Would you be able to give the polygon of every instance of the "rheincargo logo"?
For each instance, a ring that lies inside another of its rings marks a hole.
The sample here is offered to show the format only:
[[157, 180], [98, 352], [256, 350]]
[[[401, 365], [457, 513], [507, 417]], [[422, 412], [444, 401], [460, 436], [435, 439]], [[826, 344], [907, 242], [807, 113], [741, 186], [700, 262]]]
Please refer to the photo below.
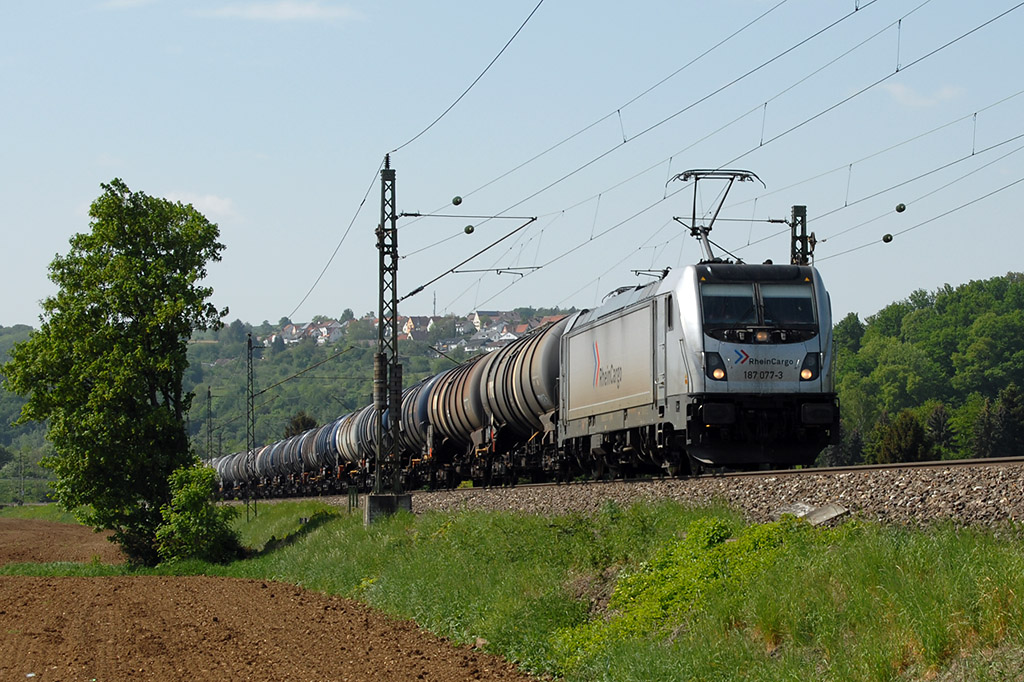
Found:
[[617, 387], [621, 384], [622, 376], [622, 368], [611, 364], [604, 368], [601, 365], [598, 343], [594, 342], [594, 349], [595, 370], [594, 381], [594, 387], [603, 387], [613, 385]]
[[797, 364], [797, 360], [789, 358], [787, 359], [773, 357], [763, 358], [752, 357], [745, 350], [735, 349], [736, 357], [734, 364], [764, 367], [792, 367]]

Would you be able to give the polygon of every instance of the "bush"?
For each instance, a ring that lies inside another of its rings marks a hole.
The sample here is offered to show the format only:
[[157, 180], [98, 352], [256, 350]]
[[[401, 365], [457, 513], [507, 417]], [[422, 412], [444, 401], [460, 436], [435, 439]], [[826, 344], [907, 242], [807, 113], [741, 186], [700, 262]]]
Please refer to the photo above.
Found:
[[193, 465], [176, 469], [170, 477], [172, 496], [171, 503], [160, 508], [163, 521], [156, 533], [157, 547], [161, 561], [166, 563], [194, 559], [217, 563], [225, 563], [242, 556], [242, 549], [238, 534], [230, 525], [237, 512], [237, 508], [215, 504], [216, 472], [208, 466]]

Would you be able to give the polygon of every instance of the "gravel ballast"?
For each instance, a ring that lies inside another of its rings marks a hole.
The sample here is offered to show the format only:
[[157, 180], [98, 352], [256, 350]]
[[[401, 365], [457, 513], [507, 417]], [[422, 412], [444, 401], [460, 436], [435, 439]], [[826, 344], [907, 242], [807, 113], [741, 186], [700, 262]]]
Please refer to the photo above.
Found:
[[782, 513], [802, 511], [837, 503], [857, 517], [899, 524], [926, 523], [944, 519], [967, 525], [992, 525], [1024, 519], [1024, 463], [999, 463], [941, 467], [788, 472], [757, 476], [710, 477], [680, 480], [672, 479], [635, 482], [618, 482], [420, 492], [413, 493], [413, 512], [473, 510], [513, 511], [546, 515], [595, 512], [609, 500], [625, 506], [641, 499], [670, 499], [693, 505], [723, 503], [741, 510], [750, 521], [761, 522], [777, 519]]

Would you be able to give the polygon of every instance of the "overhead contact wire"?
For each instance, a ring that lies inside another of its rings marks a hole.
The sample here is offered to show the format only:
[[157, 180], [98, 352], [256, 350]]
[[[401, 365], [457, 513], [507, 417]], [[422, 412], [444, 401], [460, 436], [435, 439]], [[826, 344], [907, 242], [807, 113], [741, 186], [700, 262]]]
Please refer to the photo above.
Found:
[[425, 128], [413, 137], [404, 143], [393, 149], [391, 153], [394, 153], [404, 148], [419, 138], [431, 129], [455, 107], [484, 76], [508, 48], [541, 6], [545, 0], [540, 0], [520, 26], [493, 59], [456, 100], [451, 103], [446, 109]]
[[[946, 217], [961, 210], [986, 199], [1014, 186], [1024, 181], [1024, 176], [1016, 180], [986, 194], [964, 203], [954, 208], [898, 232], [892, 233], [896, 236], [901, 235], [942, 218]], [[867, 247], [879, 242], [876, 240], [851, 249], [817, 259], [820, 261], [832, 259]]]
[[295, 379], [309, 371], [326, 363], [352, 350], [355, 346], [349, 346], [341, 351], [294, 374], [274, 384], [255, 393], [253, 397], [261, 395], [287, 382]]
[[[792, 183], [774, 190], [763, 192], [753, 199], [746, 199], [737, 201], [729, 205], [729, 207], [741, 206], [741, 205], [790, 190], [803, 184], [817, 180], [844, 169], [849, 165], [856, 165], [938, 132], [956, 124], [976, 116], [981, 113], [1000, 105], [1014, 98], [1024, 94], [1024, 90], [1020, 90], [974, 112], [948, 122], [850, 162]], [[984, 149], [979, 152], [972, 151], [972, 154], [987, 151]]]
[[533, 156], [491, 180], [467, 193], [466, 197], [470, 196], [481, 191], [557, 149], [616, 115], [621, 115], [621, 110], [633, 104], [661, 86], [698, 61], [731, 40], [787, 2], [789, 0], [782, 0], [775, 5], [708, 49], [653, 85], [649, 87], [612, 111]]
[[[895, 72], [889, 74], [788, 129], [753, 148], [739, 155], [722, 166], [726, 167], [763, 146], [776, 141], [840, 106], [847, 103], [872, 88], [884, 82], [893, 76]], [[1014, 6], [927, 53], [902, 67], [901, 72], [909, 69], [991, 24], [1023, 6], [1024, 1]], [[662, 203], [669, 197], [673, 196], [684, 188], [670, 194], [666, 197], [656, 201], [625, 219], [572, 248], [541, 265], [541, 269], [560, 260], [590, 243], [600, 237], [605, 235]], [[806, 38], [784, 52], [743, 75], [730, 83], [731, 84], [754, 73], [765, 65], [777, 59], [783, 54], [790, 52], [798, 46], [803, 44], [846, 19], [859, 10], [855, 10], [851, 13], [846, 15]], [[514, 208], [583, 169], [617, 149], [621, 144], [612, 149], [607, 151], [573, 171], [519, 202], [510, 206], [507, 210]], [[633, 139], [682, 113], [682, 110], [636, 135]], [[534, 273], [529, 273], [514, 284]], [[692, 108], [693, 103], [684, 109]], [[874, 4], [878, 0], [873, 0], [870, 4]], [[490, 301], [493, 296], [483, 302]]]
[[346, 229], [326, 264], [310, 288], [293, 310], [288, 316], [290, 319], [295, 314], [312, 293], [320, 282], [330, 266], [350, 232], [377, 181], [377, 178], [384, 164], [383, 160], [375, 172], [373, 178]]

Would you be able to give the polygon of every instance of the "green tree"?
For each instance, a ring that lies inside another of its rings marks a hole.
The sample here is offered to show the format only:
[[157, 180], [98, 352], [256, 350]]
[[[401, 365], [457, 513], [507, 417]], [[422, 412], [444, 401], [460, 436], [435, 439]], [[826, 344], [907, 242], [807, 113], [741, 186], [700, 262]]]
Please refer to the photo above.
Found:
[[455, 327], [456, 319], [452, 316], [436, 320], [433, 326], [428, 333], [428, 343], [435, 344], [442, 340], [456, 337]]
[[978, 412], [972, 427], [972, 435], [971, 442], [974, 458], [986, 458], [995, 457], [999, 455], [997, 450], [1000, 438], [998, 420], [990, 400], [986, 398], [980, 411]]
[[861, 355], [872, 368], [867, 378], [869, 394], [875, 397], [882, 409], [894, 413], [906, 408], [919, 406], [931, 398], [941, 398], [945, 385], [940, 369], [919, 347], [889, 337], [882, 337], [865, 340]]
[[860, 432], [855, 429], [848, 429], [845, 421], [841, 421], [840, 442], [826, 447], [820, 454], [816, 460], [815, 465], [821, 467], [833, 467], [848, 466], [863, 463], [864, 459], [864, 443]]
[[240, 319], [236, 319], [229, 324], [220, 328], [218, 333], [219, 351], [220, 357], [236, 356], [245, 353], [248, 334], [250, 330], [249, 326], [241, 321]]
[[953, 378], [953, 386], [965, 392], [977, 391], [989, 397], [995, 397], [1000, 390], [1011, 382], [1024, 382], [1024, 310], [1017, 310], [1006, 314], [999, 314], [993, 311], [980, 314], [967, 331], [966, 337], [961, 343], [961, 350], [953, 355], [952, 360], [957, 373]]
[[346, 328], [347, 339], [351, 341], [377, 339], [377, 332], [372, 319], [363, 318], [358, 320], [352, 320]]
[[951, 407], [950, 414], [950, 427], [953, 433], [953, 442], [951, 458], [958, 459], [975, 457], [975, 424], [979, 417], [986, 408], [987, 399], [976, 393], [972, 393], [961, 404]]
[[856, 313], [851, 312], [834, 326], [833, 335], [835, 348], [837, 352], [844, 352], [855, 353], [861, 348], [861, 341], [864, 335], [866, 329]]
[[909, 301], [894, 302], [873, 315], [866, 318], [868, 325], [865, 333], [869, 336], [898, 337], [902, 328], [903, 318], [913, 309]]
[[875, 432], [875, 440], [869, 461], [877, 463], [916, 462], [931, 459], [931, 450], [924, 429], [911, 410], [902, 410], [892, 423], [880, 423]]
[[316, 419], [305, 412], [305, 410], [301, 410], [293, 416], [286, 427], [284, 434], [284, 438], [289, 438], [300, 434], [315, 428], [318, 426]]
[[924, 424], [925, 434], [939, 459], [948, 459], [952, 458], [954, 443], [954, 434], [950, 422], [950, 414], [943, 403], [934, 401], [925, 405], [925, 417]]
[[995, 411], [996, 427], [996, 439], [994, 456], [1018, 456], [1024, 453], [1024, 400], [1017, 384], [1011, 383], [1000, 391]]
[[219, 229], [191, 206], [130, 191], [120, 179], [114, 179], [90, 207], [91, 232], [72, 236], [70, 253], [54, 258], [48, 271], [59, 292], [44, 301], [41, 328], [11, 350], [11, 360], [0, 368], [11, 390], [29, 397], [21, 412], [21, 420], [48, 421], [48, 437], [55, 451], [43, 462], [56, 473], [55, 495], [60, 504], [89, 526], [110, 531], [133, 563], [154, 564], [158, 559], [154, 535], [161, 522], [160, 508], [171, 500], [170, 473], [193, 460], [184, 421], [194, 395], [183, 390], [182, 378], [187, 366], [187, 342], [193, 331], [218, 327], [227, 310], [219, 311], [207, 301], [213, 290], [199, 285], [206, 274], [207, 262], [220, 260]]

